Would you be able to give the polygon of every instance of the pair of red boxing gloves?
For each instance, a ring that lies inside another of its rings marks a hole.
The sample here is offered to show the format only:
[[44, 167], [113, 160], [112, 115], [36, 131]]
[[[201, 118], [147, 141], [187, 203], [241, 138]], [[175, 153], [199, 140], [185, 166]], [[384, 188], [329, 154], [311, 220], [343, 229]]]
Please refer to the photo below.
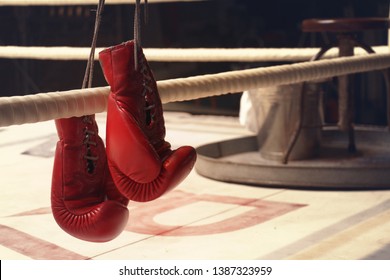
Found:
[[[129, 212], [127, 207], [129, 200], [144, 202], [156, 199], [179, 184], [193, 168], [196, 158], [194, 147], [184, 146], [172, 151], [170, 144], [165, 141], [165, 127], [161, 101], [155, 80], [141, 48], [131, 41], [119, 45], [106, 49], [99, 53], [99, 59], [105, 77], [111, 89], [108, 99], [106, 138], [106, 148], [98, 133], [98, 128], [94, 115], [55, 120], [59, 140], [56, 147], [52, 180], [51, 201], [53, 215], [57, 223], [64, 231], [77, 238], [93, 242], [104, 242], [114, 239], [123, 231], [128, 222]], [[134, 48], [138, 50], [135, 55]]]

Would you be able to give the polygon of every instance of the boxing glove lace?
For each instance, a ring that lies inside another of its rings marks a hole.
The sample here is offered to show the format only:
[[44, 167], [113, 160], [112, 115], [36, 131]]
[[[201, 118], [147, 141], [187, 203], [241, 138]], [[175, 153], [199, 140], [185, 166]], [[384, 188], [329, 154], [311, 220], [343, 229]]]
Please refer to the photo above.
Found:
[[[104, 50], [99, 53], [99, 59], [106, 80], [110, 86], [107, 109], [106, 149], [109, 168], [118, 190], [130, 200], [142, 202], [153, 200], [175, 187], [185, 178], [193, 168], [196, 158], [196, 153], [194, 147], [184, 146], [172, 151], [170, 144], [165, 141], [165, 127], [161, 102], [156, 82], [140, 46], [136, 46], [132, 40]], [[137, 57], [134, 56], [134, 47], [138, 48], [136, 53]]]

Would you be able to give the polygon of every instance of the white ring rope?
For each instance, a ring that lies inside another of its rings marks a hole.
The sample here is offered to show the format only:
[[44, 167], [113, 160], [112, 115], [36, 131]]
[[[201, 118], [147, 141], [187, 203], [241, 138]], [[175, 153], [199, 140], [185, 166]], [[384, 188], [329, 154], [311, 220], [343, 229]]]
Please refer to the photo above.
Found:
[[[188, 100], [230, 93], [235, 93], [250, 89], [309, 81], [353, 73], [363, 72], [382, 69], [390, 67], [390, 54], [371, 54], [359, 56], [345, 57], [309, 62], [304, 62], [287, 65], [265, 67], [185, 78], [168, 80], [158, 82], [158, 89], [163, 103]], [[0, 127], [26, 123], [31, 123], [60, 118], [87, 115], [102, 112], [106, 109], [107, 96], [109, 92], [109, 87], [102, 87], [88, 89], [46, 93], [24, 96], [0, 97]]]
[[[79, 6], [84, 5], [96, 5], [98, 1], [96, 0], [82, 0], [84, 1], [76, 0], [0, 0], [0, 6], [58, 6], [75, 5]], [[108, 5], [131, 4], [135, 4], [135, 0], [106, 0], [104, 4]], [[148, 3], [159, 3], [180, 2], [189, 2], [206, 1], [204, 0], [149, 0]]]
[[[145, 48], [144, 52], [148, 61], [168, 62], [221, 62], [225, 61], [236, 62], [282, 61], [306, 61], [313, 57], [319, 50], [319, 48], [244, 48], [238, 49], [216, 48], [199, 48], [177, 49], [167, 49]], [[0, 46], [0, 58], [21, 59], [63, 60], [85, 60], [89, 58], [90, 48], [74, 47], [31, 47], [9, 46]], [[390, 53], [389, 46], [377, 46], [373, 48], [376, 53]], [[338, 48], [333, 48], [327, 52], [324, 58], [332, 58], [338, 56]], [[361, 55], [366, 53], [362, 48], [355, 48], [355, 55]], [[103, 48], [96, 48], [95, 59], [98, 59], [98, 54]]]

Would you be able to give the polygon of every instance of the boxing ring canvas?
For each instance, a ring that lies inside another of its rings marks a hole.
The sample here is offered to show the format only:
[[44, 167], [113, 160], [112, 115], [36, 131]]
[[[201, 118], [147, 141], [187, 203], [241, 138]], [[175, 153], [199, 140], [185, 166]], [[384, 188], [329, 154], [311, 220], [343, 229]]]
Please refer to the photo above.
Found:
[[[54, 151], [57, 138], [53, 120], [38, 123], [8, 126], [0, 128], [0, 176], [2, 192], [0, 198], [1, 215], [0, 220], [0, 259], [7, 259], [171, 259], [389, 259], [390, 229], [390, 194], [387, 190], [367, 191], [294, 190], [289, 188], [269, 188], [221, 182], [202, 177], [194, 170], [176, 189], [153, 201], [145, 203], [129, 202], [130, 217], [124, 232], [111, 242], [95, 243], [79, 240], [62, 231], [53, 219], [50, 207], [50, 189]], [[249, 136], [250, 132], [241, 126], [236, 117], [198, 116], [174, 112], [165, 112], [167, 136], [174, 148], [186, 144], [198, 147], [207, 143]], [[102, 138], [105, 134], [105, 113], [99, 113], [96, 117]]]
[[[266, 259], [270, 260], [295, 259], [389, 259], [390, 195], [388, 188], [345, 189], [329, 190], [305, 185], [306, 189], [297, 189], [287, 183], [276, 187], [258, 184], [249, 186], [244, 182], [230, 183], [203, 177], [199, 168], [191, 169], [196, 152], [182, 153], [182, 161], [170, 169], [171, 155], [166, 153], [170, 147], [164, 140], [165, 135], [173, 150], [186, 145], [200, 148], [211, 143], [253, 137], [252, 133], [242, 126], [237, 117], [194, 115], [181, 112], [164, 112], [166, 131], [162, 122], [162, 110], [159, 94], [163, 103], [196, 99], [270, 86], [300, 83], [338, 76], [390, 68], [390, 57], [387, 46], [380, 53], [297, 63], [161, 81], [155, 84], [145, 59], [140, 56], [140, 0], [136, 1], [136, 15], [134, 21], [134, 49], [120, 48], [141, 74], [136, 95], [142, 97], [143, 110], [133, 110], [129, 115], [132, 130], [142, 129], [136, 138], [141, 139], [151, 128], [146, 144], [137, 146], [138, 141], [131, 141], [129, 157], [139, 170], [147, 172], [159, 165], [145, 153], [137, 154], [135, 147], [145, 150], [152, 145], [160, 160], [168, 163], [158, 170], [161, 181], [126, 178], [138, 182], [137, 188], [161, 183], [167, 189], [171, 180], [179, 185], [166, 193], [139, 199], [124, 191], [130, 200], [128, 205], [121, 202], [121, 213], [129, 211], [130, 215], [127, 222], [127, 215], [101, 215], [103, 206], [92, 207], [95, 183], [88, 184], [87, 199], [72, 193], [89, 174], [76, 178], [77, 172], [63, 174], [81, 162], [73, 161], [68, 169], [62, 167], [67, 159], [64, 150], [75, 148], [66, 141], [75, 137], [90, 152], [94, 146], [103, 147], [102, 143], [93, 139], [97, 132], [93, 119], [85, 115], [96, 114], [100, 135], [106, 143], [108, 164], [120, 162], [124, 153], [113, 153], [112, 135], [117, 134], [116, 140], [123, 140], [121, 129], [116, 126], [121, 118], [110, 118], [117, 112], [111, 108], [131, 107], [133, 100], [119, 104], [114, 96], [129, 97], [113, 87], [91, 88], [97, 31], [104, 0], [98, 6], [93, 40], [86, 73], [90, 73], [88, 90], [85, 77], [82, 89], [12, 97], [0, 99], [0, 179], [2, 191], [0, 198], [0, 259], [83, 260], [149, 260], [166, 259], [171, 260], [190, 259], [211, 260]], [[303, 61], [307, 60], [307, 50], [298, 50], [293, 59], [289, 50], [246, 49], [244, 57], [241, 50], [213, 50], [221, 55], [200, 49], [195, 52], [188, 50], [154, 50], [154, 59], [162, 61], [221, 61], [233, 59], [240, 61]], [[0, 49], [1, 57], [36, 59], [85, 59], [85, 48], [74, 49], [65, 57], [57, 58], [58, 49], [22, 48], [29, 53], [22, 55], [19, 47], [7, 46]], [[83, 117], [85, 138], [73, 135], [68, 131], [69, 139], [64, 140], [66, 117]], [[97, 174], [99, 154], [87, 153], [82, 158], [87, 161], [87, 171], [95, 177], [104, 177], [105, 173]], [[108, 229], [106, 221], [117, 221], [121, 234], [99, 239]], [[99, 198], [110, 199], [114, 192], [108, 192], [109, 179], [104, 181], [104, 192], [99, 192]], [[112, 48], [107, 52], [99, 52], [100, 62], [111, 62]], [[66, 226], [78, 228], [80, 232], [66, 233]], [[69, 193], [62, 188], [70, 177]], [[209, 175], [218, 170], [210, 166], [207, 171]], [[112, 176], [118, 189], [122, 182]], [[180, 171], [180, 166], [189, 172], [188, 176]], [[151, 129], [154, 122], [159, 124], [157, 130]], [[153, 49], [146, 55], [153, 59]], [[137, 117], [135, 111], [147, 112]], [[101, 64], [102, 68], [110, 73], [110, 69]], [[57, 149], [58, 134], [62, 137]], [[232, 173], [243, 171], [237, 167]], [[110, 128], [106, 139], [106, 126]], [[132, 69], [123, 64], [125, 70]]]

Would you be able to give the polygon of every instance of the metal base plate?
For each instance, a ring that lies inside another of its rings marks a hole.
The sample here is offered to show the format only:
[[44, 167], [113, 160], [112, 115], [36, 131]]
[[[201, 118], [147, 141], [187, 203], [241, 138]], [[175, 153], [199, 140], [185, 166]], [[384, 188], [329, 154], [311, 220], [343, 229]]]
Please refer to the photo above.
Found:
[[220, 181], [266, 186], [289, 188], [330, 189], [390, 189], [390, 132], [382, 130], [366, 129], [360, 129], [355, 130], [356, 136], [357, 152], [352, 154], [347, 151], [347, 135], [335, 129], [326, 130], [322, 131], [321, 149], [318, 157], [312, 159], [291, 161], [287, 164], [265, 159], [259, 154], [256, 136], [252, 136], [204, 145], [197, 148], [198, 158], [195, 168], [200, 175]]

